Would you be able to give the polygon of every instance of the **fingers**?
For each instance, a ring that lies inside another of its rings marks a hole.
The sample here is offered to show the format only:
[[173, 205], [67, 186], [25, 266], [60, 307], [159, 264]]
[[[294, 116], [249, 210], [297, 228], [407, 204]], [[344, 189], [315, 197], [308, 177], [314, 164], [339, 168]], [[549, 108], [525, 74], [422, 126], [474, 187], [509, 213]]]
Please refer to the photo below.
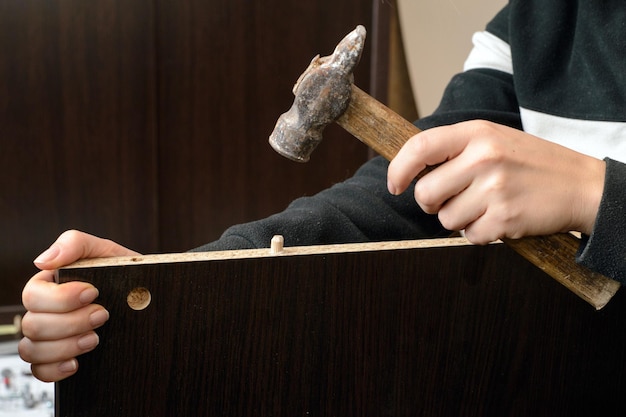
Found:
[[31, 363], [31, 369], [35, 377], [43, 381], [58, 381], [74, 374], [78, 368], [77, 356], [91, 351], [96, 348], [99, 343], [99, 337], [93, 330], [103, 325], [109, 319], [109, 314], [102, 306], [90, 304], [78, 310], [63, 314], [27, 312], [22, 321], [22, 330], [24, 335], [18, 346], [20, 357], [27, 362]]
[[78, 361], [74, 358], [65, 361], [42, 364], [32, 364], [31, 367], [32, 374], [38, 379], [44, 382], [57, 382], [75, 374], [78, 369]]
[[93, 350], [99, 343], [98, 335], [92, 330], [103, 325], [109, 319], [109, 314], [101, 305], [89, 304], [83, 308], [63, 314], [27, 312], [22, 321], [22, 329], [24, 336], [20, 342], [18, 348], [20, 356], [27, 362], [32, 364], [31, 368], [34, 376], [43, 381], [57, 381], [74, 374], [78, 368], [77, 356]]
[[27, 337], [22, 338], [18, 346], [18, 350], [22, 359], [32, 364], [31, 369], [35, 377], [43, 381], [49, 382], [58, 381], [74, 374], [78, 368], [77, 356], [92, 351], [98, 345], [99, 341], [98, 335], [95, 332], [91, 331], [86, 333], [58, 340], [44, 341], [39, 341], [35, 342]]
[[485, 214], [487, 209], [487, 206], [484, 199], [478, 198], [478, 193], [466, 192], [457, 195], [449, 200], [442, 206], [431, 213], [438, 213], [438, 217], [441, 224], [448, 230], [464, 230], [473, 222]]
[[96, 304], [89, 304], [83, 308], [63, 314], [47, 313], [37, 313], [30, 311], [25, 314], [22, 321], [22, 331], [25, 336], [32, 340], [43, 341], [62, 339], [78, 334], [82, 334], [100, 327], [109, 319], [109, 312], [101, 306]]
[[71, 230], [63, 233], [47, 250], [37, 257], [35, 263], [42, 271], [31, 278], [22, 292], [23, 303], [27, 310], [35, 312], [47, 312], [58, 313], [71, 311], [91, 303], [98, 295], [97, 289], [90, 284], [81, 282], [71, 282], [59, 285], [54, 282], [54, 274], [52, 270], [57, 269], [84, 258], [136, 255], [137, 253], [114, 242], [106, 239], [102, 239], [76, 230]]
[[77, 356], [92, 350], [98, 345], [99, 339], [94, 330], [103, 325], [109, 318], [109, 313], [100, 305], [92, 304], [98, 296], [98, 290], [89, 283], [74, 281], [56, 285], [54, 278], [54, 270], [84, 258], [137, 255], [137, 253], [109, 240], [103, 239], [77, 231], [72, 230], [64, 233], [44, 252], [34, 261], [36, 266], [42, 270], [29, 280], [22, 293], [22, 301], [28, 311], [22, 320], [22, 329], [24, 336], [18, 347], [20, 355], [25, 361], [32, 363], [33, 374], [39, 379], [46, 381], [57, 381], [75, 373], [78, 368]]
[[66, 361], [77, 356], [92, 350], [98, 345], [99, 341], [98, 335], [93, 331], [63, 339], [46, 341], [33, 341], [26, 337], [22, 338], [18, 347], [20, 355], [24, 360], [33, 364], [53, 363]]
[[63, 233], [59, 237], [49, 248], [36, 258], [34, 262], [37, 267], [44, 270], [52, 270], [57, 269], [83, 258], [90, 258], [137, 255], [137, 253], [110, 240], [104, 239], [75, 230], [71, 230]]
[[428, 166], [432, 166], [453, 159], [461, 153], [467, 144], [467, 133], [458, 125], [430, 129], [410, 138], [390, 163], [388, 170], [388, 190], [395, 195], [402, 193], [417, 176]]
[[475, 243], [487, 243], [504, 235], [516, 233], [515, 220], [518, 211], [513, 207], [520, 201], [510, 174], [516, 174], [518, 186], [520, 182], [520, 170], [515, 161], [516, 148], [519, 142], [512, 137], [516, 131], [483, 121], [471, 121], [424, 131], [410, 139], [390, 164], [388, 172], [388, 187], [390, 192], [397, 194], [404, 191], [409, 185], [427, 166], [438, 165], [433, 171], [418, 179], [414, 190], [415, 200], [426, 213], [437, 214], [442, 225], [449, 230], [465, 230], [466, 237]]
[[[420, 206], [426, 213], [433, 214], [438, 213], [444, 205], [448, 205], [456, 198], [459, 203], [463, 201], [467, 204], [472, 204], [474, 211], [479, 212], [484, 209], [481, 207], [475, 207], [474, 204], [479, 204], [482, 206], [480, 199], [469, 199], [467, 195], [475, 197], [474, 193], [462, 193], [474, 185], [473, 181], [474, 177], [468, 167], [472, 165], [465, 153], [461, 154], [456, 157], [437, 167], [436, 170], [436, 175], [426, 175], [416, 183], [414, 192], [415, 198]], [[456, 221], [463, 223], [462, 218]], [[448, 208], [451, 212], [453, 207]], [[457, 207], [462, 205], [457, 203]]]
[[98, 295], [98, 290], [92, 285], [88, 283], [75, 281], [66, 283], [59, 285], [54, 282], [54, 271], [40, 271], [29, 280], [23, 290], [22, 295], [22, 302], [27, 310], [33, 312], [44, 312], [59, 313], [68, 312], [84, 306], [94, 301]]

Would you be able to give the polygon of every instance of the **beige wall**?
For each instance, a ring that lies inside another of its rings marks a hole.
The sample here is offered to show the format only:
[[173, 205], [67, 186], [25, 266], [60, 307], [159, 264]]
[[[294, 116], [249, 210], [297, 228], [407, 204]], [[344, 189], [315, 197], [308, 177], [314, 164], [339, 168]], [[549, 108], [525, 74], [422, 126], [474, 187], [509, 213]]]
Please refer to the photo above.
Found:
[[434, 110], [438, 103], [444, 88], [451, 76], [462, 70], [463, 63], [471, 48], [471, 35], [476, 31], [484, 29], [486, 23], [506, 4], [506, 0], [398, 0], [400, 19], [412, 86], [420, 116], [428, 115]]

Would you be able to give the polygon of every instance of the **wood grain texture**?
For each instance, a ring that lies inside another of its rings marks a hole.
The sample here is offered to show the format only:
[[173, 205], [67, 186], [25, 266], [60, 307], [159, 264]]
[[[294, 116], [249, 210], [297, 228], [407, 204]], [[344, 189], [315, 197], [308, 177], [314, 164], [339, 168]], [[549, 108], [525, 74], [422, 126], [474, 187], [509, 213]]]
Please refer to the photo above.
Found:
[[[320, 190], [351, 175], [367, 158], [368, 150], [339, 128], [329, 129], [328, 143], [318, 150], [314, 161], [306, 167], [291, 163], [272, 152], [266, 140], [276, 119], [292, 100], [290, 88], [314, 54], [331, 51], [337, 40], [358, 23], [369, 25], [372, 20], [372, 2], [322, 0], [314, 2], [226, 0], [204, 1], [119, 0], [93, 1], [4, 0], [0, 2], [0, 266], [0, 304], [20, 304], [23, 285], [36, 270], [31, 261], [64, 230], [75, 228], [115, 240], [142, 253], [183, 251], [217, 238], [228, 226], [260, 218], [283, 209], [294, 198]], [[369, 49], [356, 76], [364, 86], [370, 83]]]
[[504, 242], [518, 253], [598, 310], [604, 308], [621, 287], [620, 283], [591, 270], [579, 264], [575, 260], [580, 244], [580, 240], [569, 233], [563, 233], [546, 236], [526, 237], [519, 239], [504, 239]]
[[[93, 352], [81, 357], [80, 373], [57, 385], [57, 416], [160, 416], [183, 415], [222, 416], [552, 416], [625, 415], [626, 406], [623, 401], [626, 342], [626, 300], [621, 292], [604, 310], [597, 312], [503, 244], [483, 247], [461, 246], [246, 258], [69, 269], [61, 271], [61, 280], [80, 279], [95, 283], [100, 290], [100, 302], [111, 311], [111, 321], [100, 330], [102, 344]], [[126, 294], [135, 287], [146, 287], [153, 296], [149, 308], [135, 312], [126, 305]]]
[[[261, 218], [282, 210], [295, 198], [313, 194], [350, 176], [368, 157], [368, 149], [336, 125], [325, 131], [325, 141], [306, 165], [291, 162], [274, 152], [267, 142], [278, 117], [291, 106], [293, 85], [315, 55], [331, 53], [337, 42], [358, 24], [368, 25], [372, 20], [372, 2], [322, 0], [313, 2], [295, 2], [287, 0], [215, 1], [190, 0], [183, 2], [158, 1], [159, 52], [159, 164], [161, 171], [160, 215], [162, 251], [179, 252], [219, 237], [225, 228], [234, 224]], [[369, 44], [355, 77], [367, 85], [370, 81], [370, 48]]]
[[336, 122], [377, 153], [390, 161], [394, 158], [406, 142], [413, 136], [420, 133], [420, 129], [383, 104], [374, 99], [368, 94], [355, 85], [352, 85], [351, 94], [351, 100], [347, 110]]
[[154, 27], [151, 18], [154, 13], [151, 0], [85, 2], [81, 0], [53, 1], [23, 0], [0, 1], [0, 164], [0, 277], [1, 283], [0, 304], [17, 304], [21, 302], [21, 290], [26, 281], [36, 270], [31, 261], [65, 229], [78, 228], [114, 239], [141, 250], [154, 251], [158, 249], [155, 206], [157, 167], [153, 156], [156, 152], [155, 109]]

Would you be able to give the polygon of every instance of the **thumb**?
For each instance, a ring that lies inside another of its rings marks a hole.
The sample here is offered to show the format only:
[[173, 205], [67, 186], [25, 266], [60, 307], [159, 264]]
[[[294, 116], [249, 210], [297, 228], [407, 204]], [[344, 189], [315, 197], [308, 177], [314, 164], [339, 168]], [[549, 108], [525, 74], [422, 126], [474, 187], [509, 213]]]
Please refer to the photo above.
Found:
[[75, 230], [70, 230], [61, 234], [54, 243], [34, 260], [35, 265], [42, 270], [54, 270], [70, 264], [80, 259], [105, 257], [138, 255], [138, 253], [107, 239], [103, 239], [86, 233]]

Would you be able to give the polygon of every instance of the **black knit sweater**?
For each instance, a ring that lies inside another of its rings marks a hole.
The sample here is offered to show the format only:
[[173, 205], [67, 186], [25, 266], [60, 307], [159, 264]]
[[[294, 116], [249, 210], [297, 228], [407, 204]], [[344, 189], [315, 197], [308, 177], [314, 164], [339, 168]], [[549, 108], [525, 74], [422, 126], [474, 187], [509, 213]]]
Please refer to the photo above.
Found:
[[[620, 0], [591, 1], [559, 0], [512, 0], [487, 26], [486, 30], [475, 35], [474, 47], [463, 72], [453, 77], [445, 91], [440, 106], [433, 114], [415, 122], [422, 129], [474, 119], [484, 119], [521, 129], [607, 161], [605, 190], [593, 233], [583, 239], [577, 260], [591, 269], [626, 283], [626, 113], [626, 5]], [[387, 162], [379, 157], [363, 165], [353, 177], [314, 196], [296, 200], [282, 212], [265, 219], [229, 228], [219, 240], [196, 249], [200, 251], [267, 247], [273, 235], [283, 234], [287, 246], [426, 238], [447, 235], [436, 217], [423, 213], [413, 199], [412, 186], [402, 196], [392, 196], [387, 192], [386, 181]]]

